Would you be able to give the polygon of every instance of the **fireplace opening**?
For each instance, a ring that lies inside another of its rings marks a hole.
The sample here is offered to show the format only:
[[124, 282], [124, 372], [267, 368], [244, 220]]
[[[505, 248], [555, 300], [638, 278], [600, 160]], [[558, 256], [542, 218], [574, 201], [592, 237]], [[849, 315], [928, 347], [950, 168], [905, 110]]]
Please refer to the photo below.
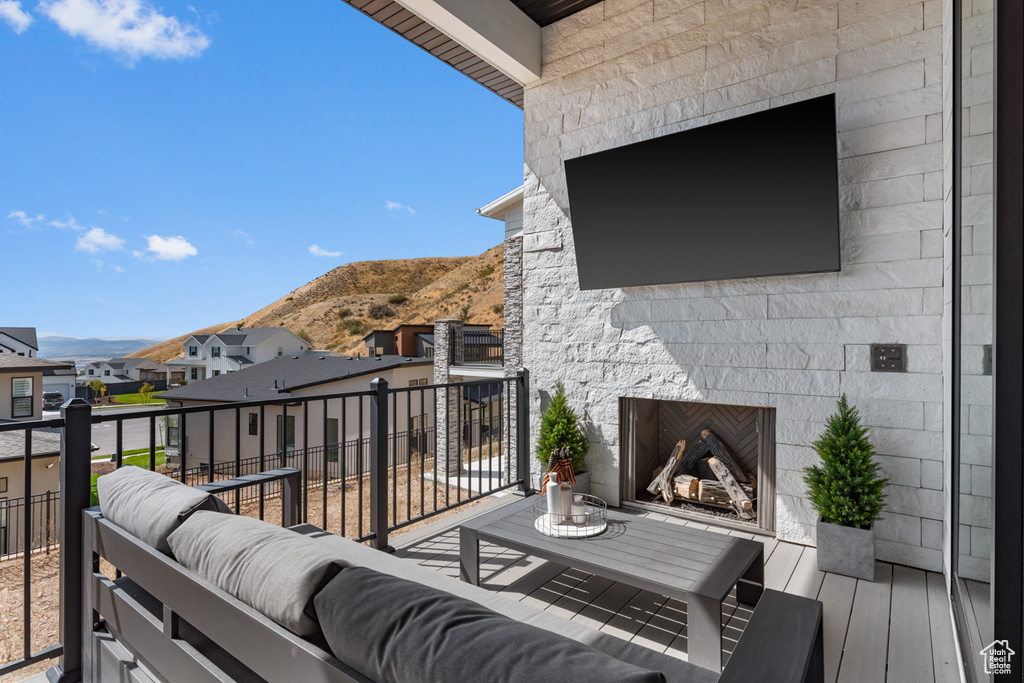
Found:
[[633, 398], [620, 398], [621, 497], [623, 501], [681, 516], [752, 527], [767, 531], [775, 530], [775, 408]]

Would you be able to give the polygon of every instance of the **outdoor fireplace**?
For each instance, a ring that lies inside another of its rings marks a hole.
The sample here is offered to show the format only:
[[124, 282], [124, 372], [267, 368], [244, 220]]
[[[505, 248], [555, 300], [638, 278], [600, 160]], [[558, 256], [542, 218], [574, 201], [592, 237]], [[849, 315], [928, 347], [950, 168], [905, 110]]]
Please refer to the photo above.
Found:
[[623, 501], [687, 517], [712, 518], [717, 522], [736, 523], [771, 531], [775, 529], [775, 408], [633, 398], [620, 398], [621, 489]]

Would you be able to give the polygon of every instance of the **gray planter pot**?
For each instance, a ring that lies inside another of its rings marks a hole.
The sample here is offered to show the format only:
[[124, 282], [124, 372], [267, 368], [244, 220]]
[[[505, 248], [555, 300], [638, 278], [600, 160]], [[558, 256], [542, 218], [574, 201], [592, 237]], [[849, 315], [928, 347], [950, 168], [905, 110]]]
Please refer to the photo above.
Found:
[[874, 581], [875, 563], [875, 537], [873, 524], [869, 529], [859, 529], [824, 522], [819, 518], [816, 525], [817, 543], [817, 561], [819, 570], [835, 573], [869, 581]]

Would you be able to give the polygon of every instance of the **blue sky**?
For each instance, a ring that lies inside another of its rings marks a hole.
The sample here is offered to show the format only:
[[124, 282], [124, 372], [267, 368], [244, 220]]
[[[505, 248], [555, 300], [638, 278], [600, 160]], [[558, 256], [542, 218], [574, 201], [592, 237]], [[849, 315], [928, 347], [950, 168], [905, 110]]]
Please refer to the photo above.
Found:
[[0, 323], [78, 336], [171, 336], [241, 318], [333, 268], [352, 261], [477, 254], [501, 242], [501, 223], [477, 216], [474, 210], [522, 183], [522, 112], [339, 0], [246, 3], [199, 0], [153, 4], [135, 0], [0, 0], [0, 263], [7, 282], [0, 304]]

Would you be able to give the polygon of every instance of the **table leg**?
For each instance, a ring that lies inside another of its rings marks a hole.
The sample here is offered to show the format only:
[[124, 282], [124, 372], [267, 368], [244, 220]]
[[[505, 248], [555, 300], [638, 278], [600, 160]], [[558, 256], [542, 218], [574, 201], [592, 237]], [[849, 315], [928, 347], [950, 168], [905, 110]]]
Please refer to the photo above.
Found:
[[687, 627], [688, 661], [697, 666], [717, 672], [722, 672], [722, 604], [720, 600], [691, 593], [687, 597]]
[[737, 598], [738, 602], [750, 605], [756, 605], [762, 594], [764, 589], [764, 554], [762, 549], [746, 571], [741, 577], [737, 585]]
[[468, 582], [474, 585], [479, 585], [480, 580], [479, 573], [479, 541], [476, 531], [464, 526], [460, 528], [460, 576], [463, 581]]

